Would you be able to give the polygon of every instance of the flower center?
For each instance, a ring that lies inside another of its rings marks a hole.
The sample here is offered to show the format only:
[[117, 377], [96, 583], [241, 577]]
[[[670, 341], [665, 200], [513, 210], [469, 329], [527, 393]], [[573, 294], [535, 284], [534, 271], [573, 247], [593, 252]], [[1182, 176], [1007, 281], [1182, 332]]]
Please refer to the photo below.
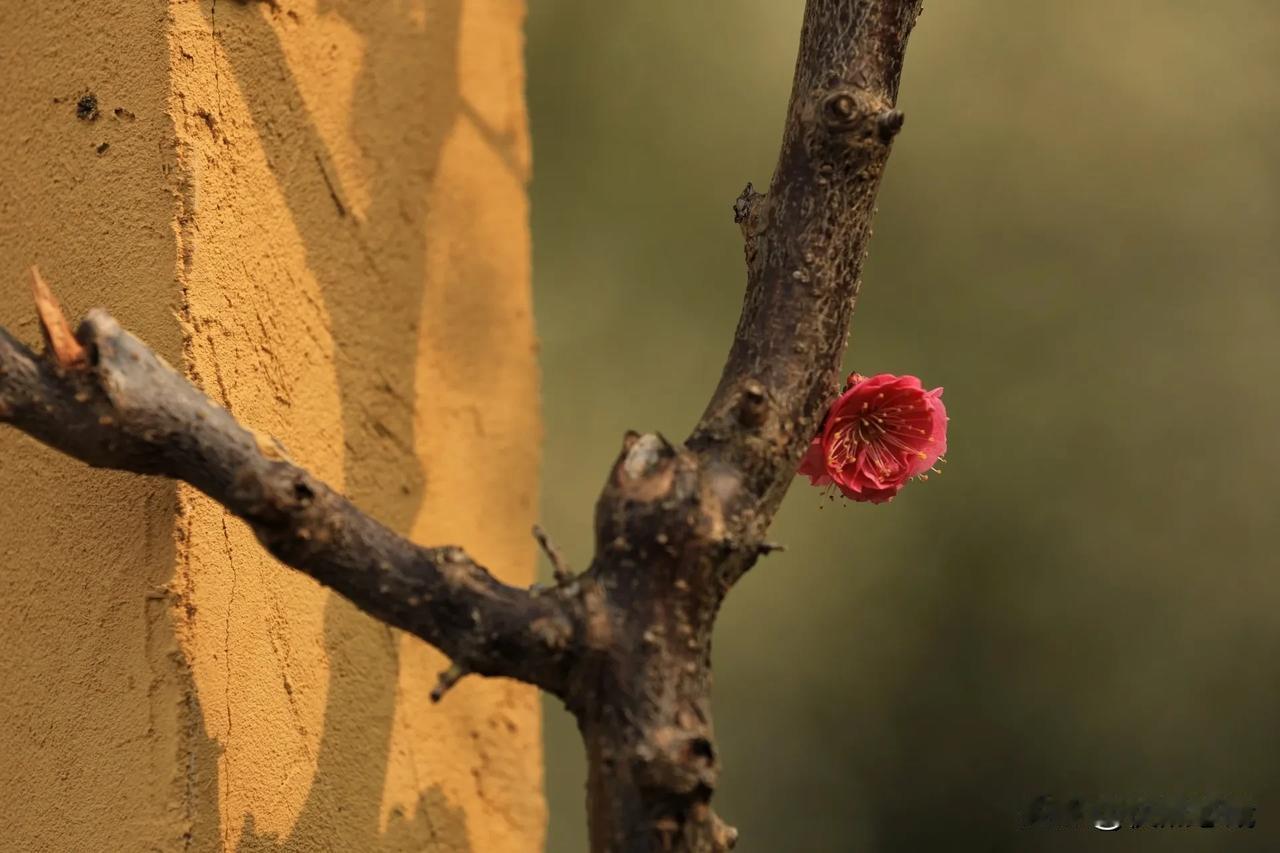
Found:
[[863, 403], [861, 412], [842, 420], [834, 429], [827, 447], [829, 467], [838, 470], [847, 470], [856, 466], [861, 454], [864, 470], [881, 480], [901, 475], [911, 458], [927, 459], [923, 446], [928, 443], [929, 410], [926, 400], [886, 401], [882, 392], [873, 402]]

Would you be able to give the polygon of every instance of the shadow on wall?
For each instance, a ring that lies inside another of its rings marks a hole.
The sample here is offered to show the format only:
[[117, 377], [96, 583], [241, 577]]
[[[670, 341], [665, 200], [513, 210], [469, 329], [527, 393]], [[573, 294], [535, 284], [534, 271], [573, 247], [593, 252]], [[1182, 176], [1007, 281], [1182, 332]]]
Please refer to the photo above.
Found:
[[[397, 531], [407, 534], [421, 506], [425, 477], [415, 453], [414, 409], [419, 317], [427, 280], [426, 209], [443, 144], [460, 110], [457, 64], [461, 0], [427, 1], [425, 14], [411, 15], [403, 3], [320, 0], [317, 13], [338, 15], [365, 39], [364, 61], [351, 101], [349, 131], [365, 156], [371, 203], [358, 218], [343, 189], [329, 149], [310, 115], [281, 45], [278, 29], [296, 21], [292, 14], [258, 5], [230, 5], [204, 11], [245, 99], [262, 145], [304, 246], [308, 266], [320, 286], [332, 325], [345, 447], [345, 491], [361, 507]], [[258, 834], [249, 815], [237, 851], [468, 849], [464, 813], [449, 806], [438, 787], [424, 793], [412, 818], [395, 811], [381, 830], [382, 789], [366, 783], [386, 776], [397, 690], [396, 634], [334, 595], [325, 610], [325, 647], [330, 663], [325, 721], [310, 792], [291, 833], [285, 838]], [[217, 836], [217, 786], [199, 800], [215, 804], [200, 828]]]
[[[258, 832], [252, 815], [247, 815], [234, 853], [309, 853], [316, 850], [341, 849], [395, 853], [430, 849], [467, 853], [465, 812], [450, 803], [437, 785], [421, 793], [412, 818], [396, 807], [381, 830], [378, 817], [381, 790], [358, 786], [348, 793], [334, 779], [347, 775], [340, 762], [343, 758], [374, 760], [377, 756], [361, 756], [330, 728], [326, 727], [311, 793], [292, 833], [286, 839]], [[200, 728], [191, 734], [190, 759], [195, 767], [210, 768], [210, 773], [199, 777], [190, 798], [194, 811], [189, 815], [191, 826], [185, 841], [197, 850], [223, 849], [218, 798], [221, 784], [217, 774], [219, 745]], [[189, 697], [188, 718], [197, 721], [204, 719], [194, 690], [186, 692]], [[332, 801], [334, 795], [345, 796], [352, 793], [348, 799]], [[334, 846], [340, 838], [341, 847]]]

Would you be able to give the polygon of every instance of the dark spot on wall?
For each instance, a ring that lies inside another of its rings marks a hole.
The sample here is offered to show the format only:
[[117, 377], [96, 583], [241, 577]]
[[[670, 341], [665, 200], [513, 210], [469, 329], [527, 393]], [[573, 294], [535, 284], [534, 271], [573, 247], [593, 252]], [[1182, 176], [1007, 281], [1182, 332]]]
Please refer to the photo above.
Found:
[[79, 98], [76, 105], [76, 114], [79, 119], [86, 121], [95, 121], [99, 116], [99, 110], [97, 98], [93, 93], [87, 93]]
[[113, 113], [116, 118], [121, 120], [134, 121], [136, 118], [135, 114], [128, 110], [122, 107], [118, 107], [113, 110]]
[[102, 155], [110, 148], [110, 143], [104, 142], [96, 146], [96, 151], [98, 155]]
[[196, 109], [194, 114], [204, 122], [211, 136], [214, 140], [218, 140], [220, 136], [217, 121], [213, 114], [204, 109]]

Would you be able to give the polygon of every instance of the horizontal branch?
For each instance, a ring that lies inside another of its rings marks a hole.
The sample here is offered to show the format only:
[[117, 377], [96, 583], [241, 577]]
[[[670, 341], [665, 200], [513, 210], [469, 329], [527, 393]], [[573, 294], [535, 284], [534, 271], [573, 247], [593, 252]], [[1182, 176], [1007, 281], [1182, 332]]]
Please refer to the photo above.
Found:
[[36, 297], [49, 351], [41, 358], [0, 328], [0, 418], [51, 447], [96, 467], [171, 477], [193, 485], [248, 523], [271, 554], [345, 596], [364, 611], [437, 647], [454, 661], [439, 690], [466, 673], [516, 678], [562, 696], [575, 632], [571, 601], [556, 590], [540, 594], [503, 584], [458, 547], [419, 547], [381, 524], [289, 459], [276, 441], [242, 426], [101, 309], [90, 312], [74, 336], [75, 345], [47, 289]]

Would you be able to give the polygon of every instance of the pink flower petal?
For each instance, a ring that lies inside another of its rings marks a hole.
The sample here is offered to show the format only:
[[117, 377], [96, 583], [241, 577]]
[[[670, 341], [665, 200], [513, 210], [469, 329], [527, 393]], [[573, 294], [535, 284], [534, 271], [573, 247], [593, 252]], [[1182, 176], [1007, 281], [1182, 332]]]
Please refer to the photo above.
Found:
[[798, 473], [807, 476], [814, 485], [826, 486], [834, 483], [845, 496], [853, 500], [880, 503], [892, 499], [909, 480], [931, 469], [946, 449], [947, 416], [940, 387], [926, 391], [919, 379], [910, 375], [878, 374], [866, 377], [851, 373], [847, 387], [830, 407], [819, 436], [814, 439], [800, 463]]

